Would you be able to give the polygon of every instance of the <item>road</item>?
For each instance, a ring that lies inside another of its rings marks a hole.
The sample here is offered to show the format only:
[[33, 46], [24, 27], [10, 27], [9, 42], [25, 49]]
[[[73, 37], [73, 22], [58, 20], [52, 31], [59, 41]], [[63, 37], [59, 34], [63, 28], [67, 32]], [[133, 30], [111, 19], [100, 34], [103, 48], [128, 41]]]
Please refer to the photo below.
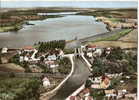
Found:
[[99, 38], [102, 38], [112, 36], [112, 35], [120, 32], [125, 29], [118, 29], [110, 32], [108, 32], [104, 33], [95, 35], [81, 39], [79, 39], [80, 43], [84, 43], [89, 41], [93, 41]]
[[67, 43], [65, 48], [68, 49], [78, 48], [82, 45], [81, 44], [87, 43], [85, 42], [93, 41], [100, 38], [110, 37], [111, 36], [122, 31], [123, 30], [125, 29], [119, 29], [109, 32], [99, 34], [91, 36], [85, 38], [74, 40], [71, 42]]
[[64, 100], [72, 93], [77, 89], [83, 84], [90, 74], [89, 70], [87, 66], [83, 60], [80, 59], [82, 58], [76, 58], [74, 62], [75, 62], [75, 69], [72, 75], [67, 81], [61, 88], [62, 89], [59, 89], [56, 95], [49, 100]]

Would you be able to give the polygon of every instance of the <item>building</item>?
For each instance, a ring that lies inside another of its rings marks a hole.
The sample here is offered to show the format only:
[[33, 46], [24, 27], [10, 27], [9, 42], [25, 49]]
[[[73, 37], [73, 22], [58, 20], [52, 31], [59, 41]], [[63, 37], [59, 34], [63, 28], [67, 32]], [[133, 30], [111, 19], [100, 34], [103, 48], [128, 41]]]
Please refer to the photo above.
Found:
[[45, 76], [42, 80], [43, 82], [43, 86], [46, 88], [50, 86], [51, 85], [49, 79], [46, 77]]
[[87, 45], [86, 47], [88, 51], [95, 51], [97, 47], [96, 45]]
[[4, 47], [3, 49], [2, 47], [1, 53], [7, 53], [8, 52], [8, 48]]
[[103, 51], [101, 50], [103, 49], [98, 48], [93, 52], [93, 56], [96, 57], [100, 57], [101, 56]]
[[35, 50], [36, 49], [31, 46], [26, 46], [22, 49], [25, 51], [30, 52]]
[[101, 81], [98, 85], [98, 82], [97, 84], [93, 84], [92, 83], [91, 88], [103, 89], [107, 89], [110, 85], [111, 83], [109, 77], [105, 76], [102, 76]]
[[54, 60], [58, 59], [57, 58], [55, 54], [51, 55], [50, 54], [47, 58], [49, 61]]

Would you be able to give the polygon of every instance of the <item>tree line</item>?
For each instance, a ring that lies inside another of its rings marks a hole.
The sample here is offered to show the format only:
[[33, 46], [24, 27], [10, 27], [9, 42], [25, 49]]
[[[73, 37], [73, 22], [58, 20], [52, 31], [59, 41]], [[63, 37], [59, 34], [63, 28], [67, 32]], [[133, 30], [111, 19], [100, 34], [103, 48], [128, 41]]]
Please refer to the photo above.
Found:
[[56, 48], [58, 49], [62, 49], [63, 50], [66, 44], [66, 41], [64, 40], [53, 40], [55, 41], [44, 42], [40, 42], [37, 44], [35, 44], [40, 46], [38, 48], [39, 52], [46, 52], [48, 50], [52, 50]]

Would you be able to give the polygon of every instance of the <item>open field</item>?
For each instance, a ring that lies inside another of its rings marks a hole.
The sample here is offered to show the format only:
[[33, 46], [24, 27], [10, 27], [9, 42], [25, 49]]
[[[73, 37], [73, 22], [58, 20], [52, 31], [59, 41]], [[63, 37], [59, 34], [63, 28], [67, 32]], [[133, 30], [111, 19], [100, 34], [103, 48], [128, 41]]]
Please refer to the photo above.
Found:
[[128, 34], [123, 37], [120, 38], [119, 41], [129, 41], [132, 42], [130, 41], [135, 42], [137, 43], [138, 39], [138, 30], [136, 29], [134, 30]]
[[132, 29], [126, 29], [124, 30], [123, 30], [119, 32], [118, 32], [115, 34], [111, 36], [104, 38], [99, 38], [92, 42], [103, 41], [115, 41], [119, 39], [119, 38], [124, 36], [128, 34], [128, 33], [132, 31]]
[[131, 9], [133, 8], [125, 9], [103, 9], [99, 8], [99, 9], [90, 10], [92, 9], [89, 10], [89, 8], [87, 11], [83, 11], [77, 14], [82, 15], [87, 15], [98, 16], [102, 16], [112, 18], [112, 17], [117, 18], [134, 18], [132, 19], [137, 18], [137, 9]]
[[6, 77], [0, 77], [0, 100], [30, 100], [28, 99], [32, 100], [36, 100], [40, 97], [39, 96], [40, 80], [36, 78], [37, 79], [33, 78], [22, 78]]
[[0, 64], [0, 71], [13, 72], [24, 72], [26, 70], [24, 68], [18, 65], [12, 63], [8, 63], [6, 64]]
[[91, 44], [96, 45], [102, 47], [114, 47], [129, 48], [137, 48], [137, 36], [138, 34], [137, 29], [136, 29], [132, 31], [126, 35], [120, 38], [116, 41], [106, 41], [108, 40], [104, 41], [103, 40], [101, 41], [90, 43]]

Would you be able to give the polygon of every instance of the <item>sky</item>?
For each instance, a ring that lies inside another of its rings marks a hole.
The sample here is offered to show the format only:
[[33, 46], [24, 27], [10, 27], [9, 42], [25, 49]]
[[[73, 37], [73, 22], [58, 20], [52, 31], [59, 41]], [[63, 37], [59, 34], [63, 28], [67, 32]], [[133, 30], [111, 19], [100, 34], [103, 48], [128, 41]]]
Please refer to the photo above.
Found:
[[85, 1], [18, 1], [20, 0], [14, 1], [10, 1], [2, 0], [2, 1], [0, 0], [1, 8], [13, 8], [28, 7], [74, 7], [89, 8], [137, 8], [138, 4], [137, 1], [87, 1], [89, 2]]

